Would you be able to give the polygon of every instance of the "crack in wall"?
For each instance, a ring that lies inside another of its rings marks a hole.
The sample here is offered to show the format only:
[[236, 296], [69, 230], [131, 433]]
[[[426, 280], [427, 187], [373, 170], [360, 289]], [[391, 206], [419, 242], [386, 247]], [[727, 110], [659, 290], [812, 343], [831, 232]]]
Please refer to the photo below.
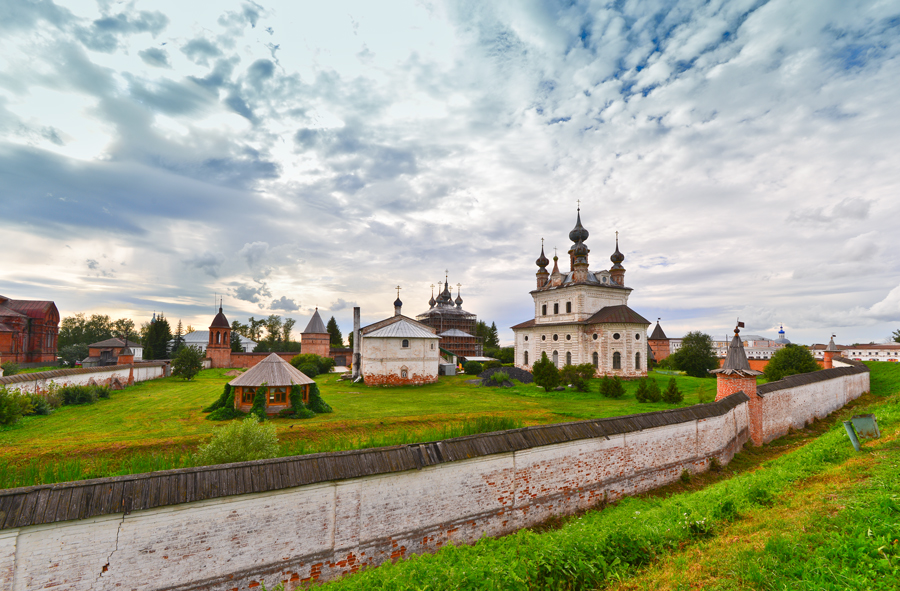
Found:
[[113, 549], [110, 553], [107, 558], [106, 564], [102, 567], [101, 571], [95, 580], [91, 588], [95, 588], [97, 583], [99, 582], [104, 573], [108, 571], [112, 557], [118, 549], [120, 532], [125, 520], [126, 515], [124, 512], [117, 526], [115, 545]]

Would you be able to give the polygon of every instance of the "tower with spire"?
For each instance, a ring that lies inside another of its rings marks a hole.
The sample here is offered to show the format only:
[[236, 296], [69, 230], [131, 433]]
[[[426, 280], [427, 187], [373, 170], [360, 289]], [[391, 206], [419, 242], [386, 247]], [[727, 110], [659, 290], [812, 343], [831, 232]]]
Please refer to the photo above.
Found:
[[645, 376], [648, 356], [647, 327], [651, 324], [628, 306], [628, 299], [632, 289], [625, 285], [624, 255], [619, 251], [618, 232], [615, 236], [615, 249], [610, 259], [613, 264], [610, 269], [590, 270], [590, 251], [587, 242], [591, 234], [582, 222], [579, 202], [574, 226], [568, 234], [571, 245], [568, 249], [569, 263], [567, 272], [560, 269], [558, 256], [554, 253], [552, 270], [548, 272], [549, 263], [543, 238], [537, 260], [536, 287], [531, 291], [535, 312], [534, 318], [512, 327], [516, 337], [516, 365], [527, 369], [545, 353], [557, 366], [593, 363], [599, 375], [618, 375], [624, 378]]
[[322, 319], [318, 312], [318, 308], [316, 307], [313, 315], [306, 327], [302, 332], [300, 336], [301, 341], [301, 350], [303, 354], [312, 353], [324, 357], [330, 357], [330, 336]]
[[217, 313], [209, 327], [209, 339], [206, 350], [206, 356], [210, 359], [212, 368], [223, 368], [232, 367], [231, 358], [231, 327], [223, 312], [223, 301], [220, 299]]

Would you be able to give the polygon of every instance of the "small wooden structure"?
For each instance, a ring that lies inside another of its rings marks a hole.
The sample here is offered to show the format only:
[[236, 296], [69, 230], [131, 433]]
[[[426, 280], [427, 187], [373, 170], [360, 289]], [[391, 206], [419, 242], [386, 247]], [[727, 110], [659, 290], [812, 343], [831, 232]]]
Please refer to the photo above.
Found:
[[309, 403], [309, 386], [315, 382], [274, 353], [229, 383], [233, 389], [234, 401], [234, 408], [243, 412], [250, 412], [254, 399], [261, 387], [267, 390], [265, 414], [276, 414], [285, 409], [291, 408], [290, 394], [293, 385], [300, 385], [303, 391], [303, 403]]

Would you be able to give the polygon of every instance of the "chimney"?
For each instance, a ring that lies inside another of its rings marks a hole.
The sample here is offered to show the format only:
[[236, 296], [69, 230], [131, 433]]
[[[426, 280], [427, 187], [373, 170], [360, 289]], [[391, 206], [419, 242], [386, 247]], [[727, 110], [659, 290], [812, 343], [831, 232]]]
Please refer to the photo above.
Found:
[[361, 350], [360, 327], [360, 307], [354, 307], [353, 310], [354, 321], [353, 336], [354, 343], [353, 344], [352, 379], [355, 380], [360, 377], [361, 367]]

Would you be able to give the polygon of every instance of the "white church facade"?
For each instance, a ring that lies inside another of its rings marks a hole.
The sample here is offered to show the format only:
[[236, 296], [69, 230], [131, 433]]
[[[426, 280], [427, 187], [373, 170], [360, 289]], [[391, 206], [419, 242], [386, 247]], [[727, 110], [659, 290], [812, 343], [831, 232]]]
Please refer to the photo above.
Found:
[[581, 224], [579, 209], [575, 228], [568, 235], [573, 244], [569, 252], [569, 272], [560, 272], [557, 255], [553, 257], [553, 270], [549, 273], [546, 268], [550, 262], [545, 256], [543, 247], [536, 263], [538, 267], [536, 289], [531, 292], [534, 303], [534, 318], [512, 327], [515, 335], [515, 365], [528, 371], [544, 352], [557, 367], [592, 363], [597, 375], [617, 375], [626, 379], [647, 376], [647, 329], [650, 323], [627, 305], [632, 289], [624, 285], [625, 268], [621, 265], [625, 258], [619, 251], [617, 237], [615, 251], [610, 258], [614, 265], [608, 270], [590, 271], [588, 261], [589, 250], [585, 243], [590, 233]]

